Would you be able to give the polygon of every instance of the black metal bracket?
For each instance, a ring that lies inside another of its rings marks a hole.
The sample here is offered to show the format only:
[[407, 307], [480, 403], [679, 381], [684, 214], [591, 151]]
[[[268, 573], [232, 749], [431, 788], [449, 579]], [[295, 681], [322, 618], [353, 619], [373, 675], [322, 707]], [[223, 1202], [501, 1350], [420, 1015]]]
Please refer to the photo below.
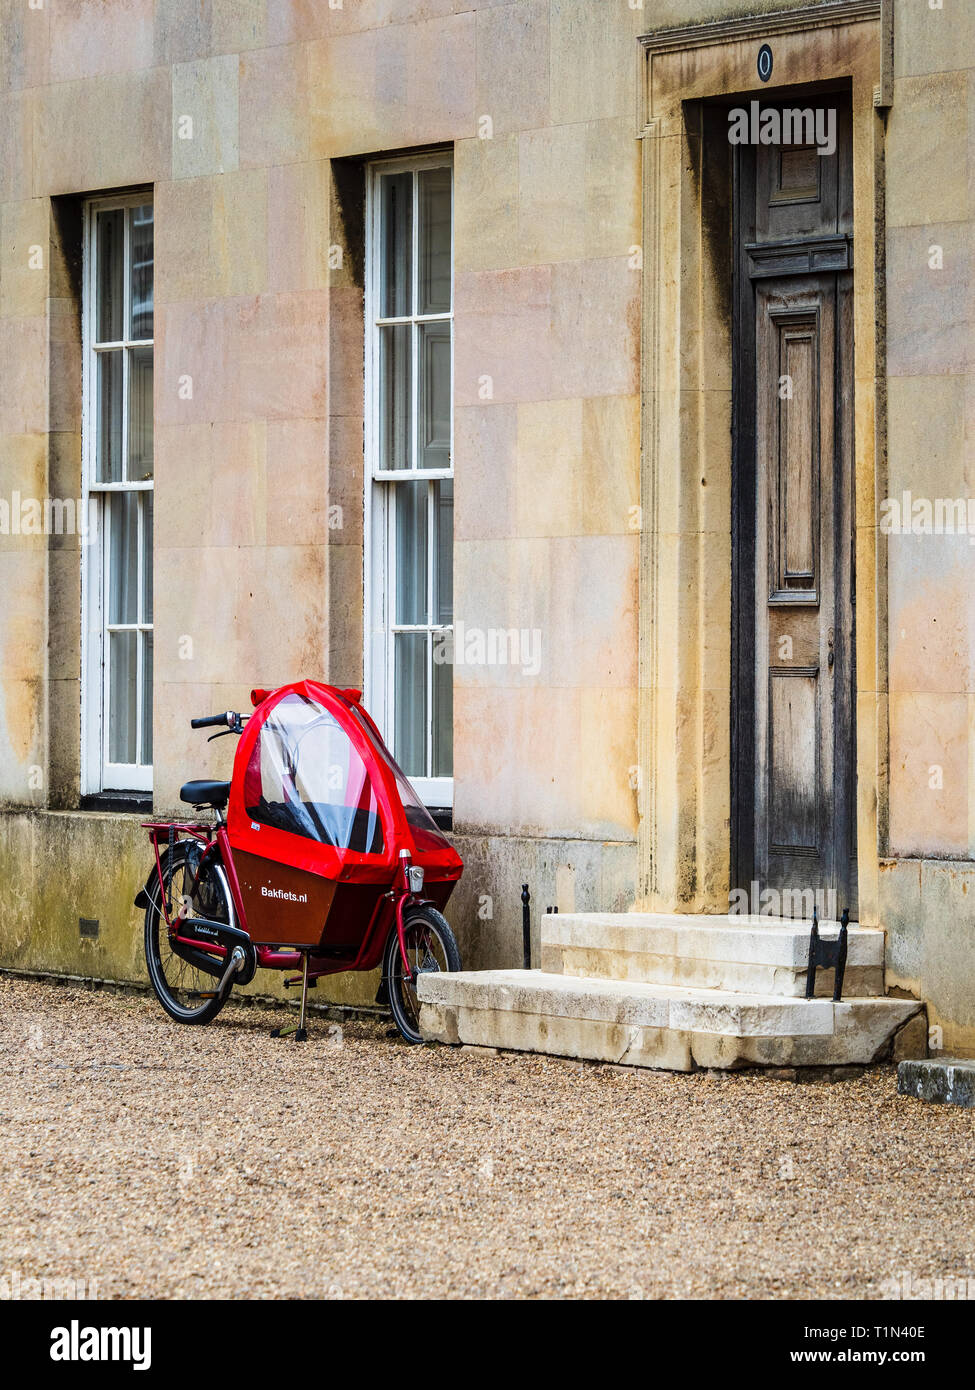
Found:
[[[523, 967], [526, 971], [531, 969], [531, 897], [528, 884], [523, 884], [521, 893], [522, 911], [523, 946]], [[545, 914], [558, 914], [558, 906], [548, 906]]]
[[847, 908], [843, 910], [838, 937], [824, 940], [819, 934], [818, 909], [814, 907], [814, 911], [810, 938], [805, 997], [809, 999], [814, 998], [817, 968], [831, 969], [835, 970], [833, 998], [835, 1003], [841, 1000], [848, 949], [848, 935], [849, 913]]
[[531, 928], [530, 901], [531, 897], [528, 883], [522, 885], [521, 897], [522, 907], [523, 951], [523, 967], [526, 971], [531, 969]]

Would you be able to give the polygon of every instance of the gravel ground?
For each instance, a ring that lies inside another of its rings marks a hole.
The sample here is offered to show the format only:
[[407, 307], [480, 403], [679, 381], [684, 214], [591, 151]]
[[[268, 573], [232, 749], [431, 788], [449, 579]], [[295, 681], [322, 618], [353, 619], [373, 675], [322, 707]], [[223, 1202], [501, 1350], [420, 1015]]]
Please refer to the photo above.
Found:
[[534, 1056], [406, 1046], [376, 1020], [335, 1023], [314, 1015], [305, 1045], [268, 1037], [283, 1013], [260, 1006], [229, 1007], [206, 1029], [173, 1025], [152, 998], [0, 976], [0, 1198], [0, 1276], [96, 1280], [100, 1297], [367, 1297], [883, 1298], [886, 1280], [975, 1276], [974, 1113], [897, 1097], [892, 1068], [831, 1084], [772, 1080], [757, 1074], [688, 1076], [568, 1062]]

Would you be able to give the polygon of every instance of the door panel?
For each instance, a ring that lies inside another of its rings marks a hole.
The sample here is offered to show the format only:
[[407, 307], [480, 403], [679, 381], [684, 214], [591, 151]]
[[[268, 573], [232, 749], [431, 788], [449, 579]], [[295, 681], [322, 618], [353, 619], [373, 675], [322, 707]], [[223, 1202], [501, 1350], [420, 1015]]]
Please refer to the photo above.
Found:
[[769, 852], [772, 856], [818, 854], [820, 837], [821, 773], [820, 759], [821, 729], [818, 670], [803, 669], [787, 670], [772, 668], [769, 674], [770, 698], [769, 702], [768, 829]]
[[817, 316], [807, 319], [776, 322], [780, 376], [778, 381], [789, 386], [785, 396], [780, 384], [776, 448], [777, 453], [779, 512], [776, 534], [778, 554], [777, 590], [783, 594], [816, 587], [819, 474], [817, 417], [820, 364]]
[[756, 465], [757, 499], [755, 614], [756, 764], [755, 813], [756, 874], [765, 887], [826, 889], [833, 878], [830, 845], [834, 747], [829, 635], [835, 628], [833, 526], [835, 275], [763, 280], [756, 291]]
[[848, 112], [840, 112], [838, 153], [824, 158], [811, 146], [763, 147], [739, 154], [735, 233], [738, 272], [736, 414], [736, 606], [748, 606], [735, 617], [739, 698], [752, 705], [737, 718], [736, 794], [750, 807], [747, 830], [736, 847], [738, 886], [821, 893], [821, 914], [847, 908], [856, 916], [854, 690], [852, 274], [852, 245], [848, 225], [850, 164]]

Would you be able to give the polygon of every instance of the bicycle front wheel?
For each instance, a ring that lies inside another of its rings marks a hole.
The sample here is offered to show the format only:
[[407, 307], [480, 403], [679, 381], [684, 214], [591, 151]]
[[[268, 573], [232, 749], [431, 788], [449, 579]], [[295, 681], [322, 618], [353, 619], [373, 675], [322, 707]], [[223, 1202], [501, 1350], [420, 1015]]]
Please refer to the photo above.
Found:
[[443, 915], [433, 907], [421, 906], [407, 911], [404, 926], [406, 953], [414, 979], [408, 979], [403, 962], [396, 925], [391, 928], [384, 951], [383, 972], [394, 1022], [402, 1035], [409, 1043], [420, 1043], [422, 1039], [419, 1028], [420, 1007], [415, 982], [416, 975], [433, 971], [459, 971], [461, 967], [460, 953], [453, 932]]

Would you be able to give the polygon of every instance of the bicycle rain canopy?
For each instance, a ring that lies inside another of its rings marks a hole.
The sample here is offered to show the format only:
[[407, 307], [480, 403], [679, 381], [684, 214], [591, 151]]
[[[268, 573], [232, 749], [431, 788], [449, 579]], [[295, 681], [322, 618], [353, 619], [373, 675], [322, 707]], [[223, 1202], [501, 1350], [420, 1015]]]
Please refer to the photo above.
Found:
[[404, 848], [432, 880], [456, 880], [463, 864], [389, 753], [375, 724], [359, 704], [359, 691], [343, 690], [310, 681], [299, 681], [270, 692], [258, 690], [251, 694], [256, 706], [238, 745], [228, 808], [228, 832], [232, 848], [337, 880], [375, 883], [387, 880]]

